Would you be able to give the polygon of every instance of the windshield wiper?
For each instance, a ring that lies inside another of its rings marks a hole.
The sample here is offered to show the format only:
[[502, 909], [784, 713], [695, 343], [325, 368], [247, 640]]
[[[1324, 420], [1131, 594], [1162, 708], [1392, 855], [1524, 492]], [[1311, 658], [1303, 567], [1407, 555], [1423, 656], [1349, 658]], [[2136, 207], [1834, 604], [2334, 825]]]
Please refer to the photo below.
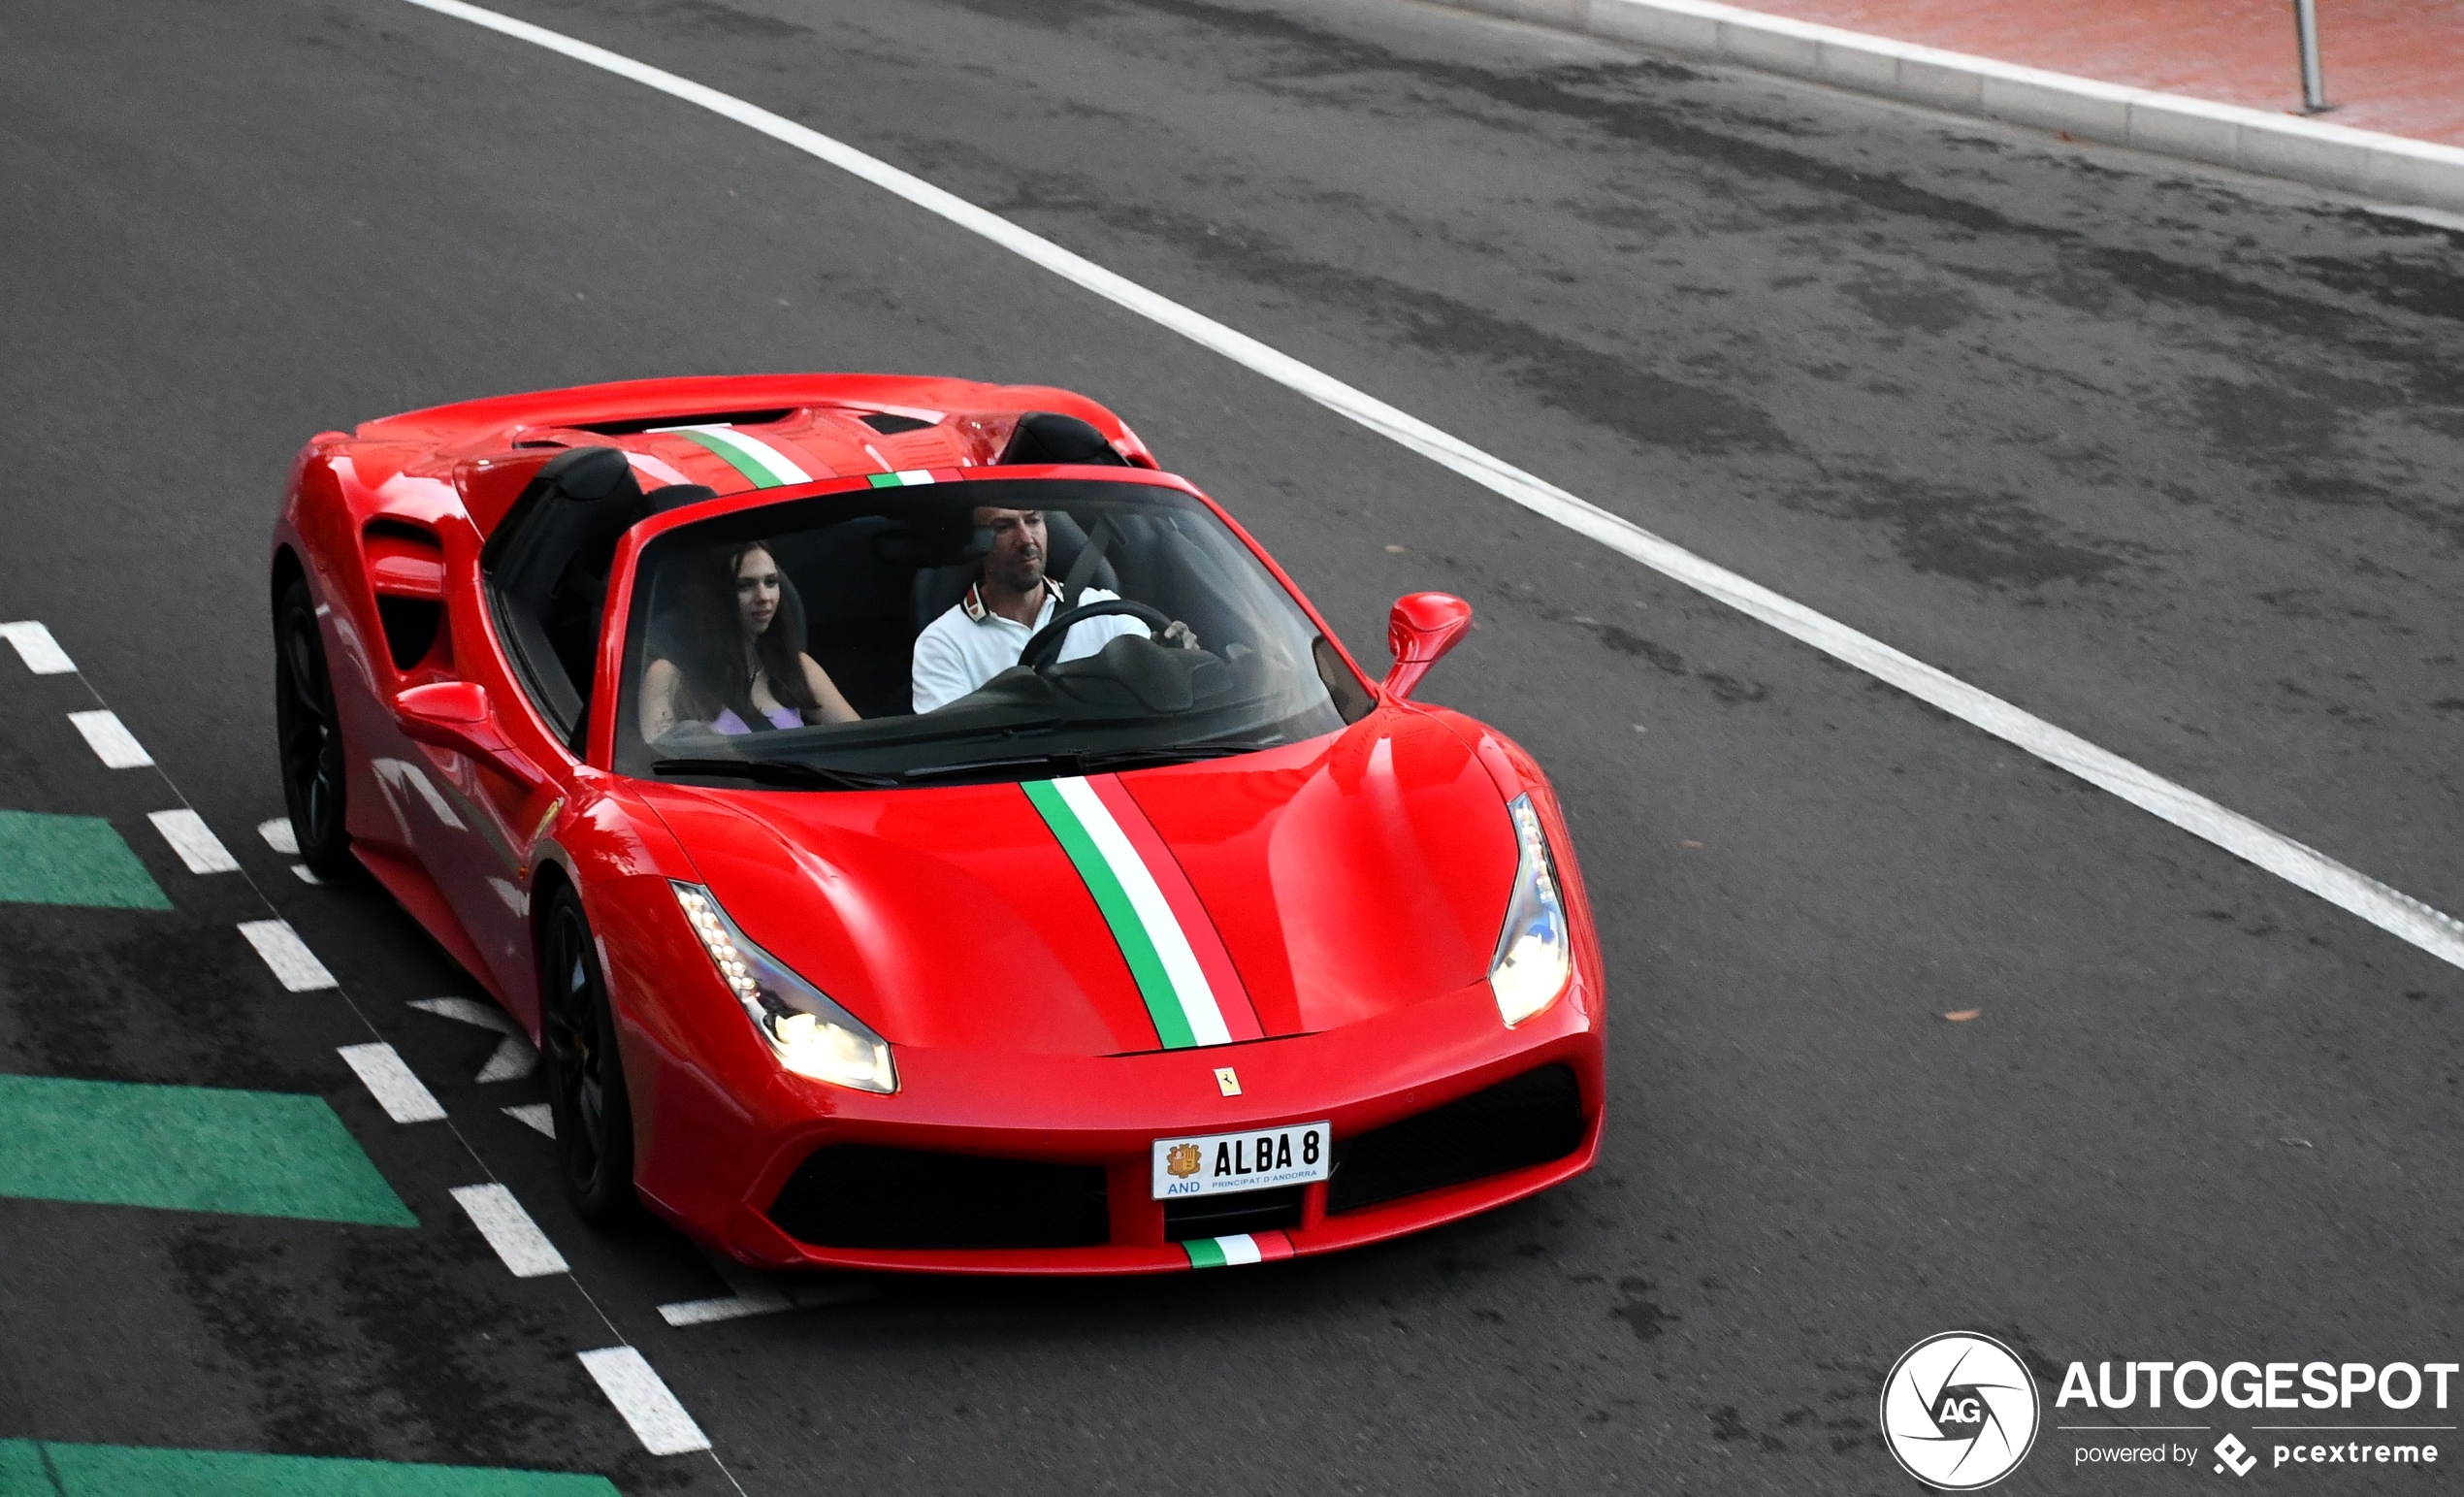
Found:
[[1126, 768], [1160, 765], [1241, 755], [1280, 746], [1284, 741], [1280, 737], [1269, 739], [1215, 739], [1171, 746], [1126, 748], [1092, 752], [1077, 756], [1084, 774]]
[[674, 758], [656, 761], [650, 767], [660, 775], [681, 774], [750, 779], [762, 784], [805, 789], [851, 790], [890, 788], [899, 783], [899, 776], [873, 772], [846, 770], [790, 761], [759, 759], [708, 758]]
[[904, 771], [903, 778], [909, 780], [1023, 768], [1073, 775], [1082, 775], [1140, 767], [1158, 766], [1245, 754], [1281, 745], [1281, 739], [1262, 740], [1216, 739], [1178, 745], [1052, 753], [924, 765]]

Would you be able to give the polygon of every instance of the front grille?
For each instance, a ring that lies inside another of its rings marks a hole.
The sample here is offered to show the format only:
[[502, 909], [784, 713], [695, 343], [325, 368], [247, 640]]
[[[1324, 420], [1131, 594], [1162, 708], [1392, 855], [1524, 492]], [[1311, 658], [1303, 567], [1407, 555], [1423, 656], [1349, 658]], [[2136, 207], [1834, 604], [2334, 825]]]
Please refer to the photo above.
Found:
[[1174, 1242], [1299, 1226], [1306, 1185], [1169, 1200], [1164, 1208], [1166, 1241]]
[[1577, 1082], [1570, 1066], [1552, 1063], [1435, 1109], [1335, 1143], [1326, 1208], [1332, 1215], [1562, 1158], [1580, 1145], [1584, 1126]]
[[768, 1211], [773, 1222], [797, 1240], [816, 1247], [925, 1250], [967, 1249], [1054, 1249], [1103, 1245], [1110, 1237], [1105, 1171], [1101, 1167], [912, 1151], [865, 1145], [834, 1145], [818, 1150], [799, 1166]]

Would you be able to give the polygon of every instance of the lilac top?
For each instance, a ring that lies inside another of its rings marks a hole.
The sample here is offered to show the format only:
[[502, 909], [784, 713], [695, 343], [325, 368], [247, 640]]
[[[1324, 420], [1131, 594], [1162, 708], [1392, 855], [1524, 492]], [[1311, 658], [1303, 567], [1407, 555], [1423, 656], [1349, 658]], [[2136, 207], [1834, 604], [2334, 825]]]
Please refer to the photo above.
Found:
[[[711, 723], [713, 731], [725, 734], [745, 734], [751, 732], [746, 722], [730, 709], [724, 709]], [[764, 710], [763, 714], [775, 728], [784, 730], [804, 726], [800, 713], [795, 708], [776, 707]]]

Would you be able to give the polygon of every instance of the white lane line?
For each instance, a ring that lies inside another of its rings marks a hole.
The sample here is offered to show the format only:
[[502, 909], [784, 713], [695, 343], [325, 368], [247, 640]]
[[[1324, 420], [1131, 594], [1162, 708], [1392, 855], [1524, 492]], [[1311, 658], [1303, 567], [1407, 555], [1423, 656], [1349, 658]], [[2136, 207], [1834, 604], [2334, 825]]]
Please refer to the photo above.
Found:
[[198, 813], [189, 809], [174, 809], [149, 813], [148, 820], [192, 873], [203, 874], [236, 871], [242, 866]]
[[680, 1327], [717, 1322], [794, 1310], [797, 1307], [777, 1276], [756, 1274], [729, 1259], [705, 1252], [704, 1257], [731, 1292], [727, 1296], [662, 1304], [659, 1312], [668, 1325]]
[[784, 1312], [795, 1307], [782, 1296], [775, 1302], [748, 1300], [740, 1296], [730, 1296], [665, 1303], [657, 1307], [664, 1320], [672, 1327], [683, 1328]]
[[445, 1018], [490, 1030], [504, 1036], [475, 1079], [479, 1084], [520, 1079], [531, 1075], [538, 1065], [538, 1055], [529, 1038], [509, 1016], [492, 1005], [464, 997], [449, 996], [410, 1001], [412, 1007]]
[[551, 1105], [546, 1102], [502, 1107], [501, 1112], [553, 1140], [556, 1136]]
[[456, 1188], [450, 1192], [510, 1271], [518, 1278], [540, 1277], [569, 1272], [567, 1261], [507, 1188], [498, 1183]]
[[311, 886], [323, 887], [326, 881], [304, 863], [290, 864], [290, 871], [301, 881]]
[[458, 0], [404, 0], [535, 46], [700, 107], [849, 173], [1333, 410], [1509, 501], [1697, 590], [2117, 796], [2451, 963], [2464, 967], [2464, 923], [1914, 658], [1702, 558], [1286, 354], [1128, 279], [894, 166], [743, 100], [597, 46]]
[[632, 1346], [620, 1346], [578, 1353], [580, 1361], [651, 1455], [669, 1455], [708, 1449], [711, 1443], [645, 1358]]
[[408, 1123], [445, 1120], [447, 1113], [389, 1043], [373, 1042], [341, 1047], [338, 1052], [396, 1123]]
[[294, 993], [338, 988], [337, 980], [286, 921], [272, 919], [243, 923], [238, 927], [286, 989]]
[[113, 769], [149, 766], [155, 762], [135, 736], [111, 710], [94, 709], [69, 713], [69, 719], [104, 765]]
[[58, 644], [45, 624], [39, 621], [19, 621], [0, 625], [0, 638], [6, 638], [15, 648], [28, 670], [35, 674], [57, 674], [74, 672], [76, 668], [72, 660]]
[[299, 852], [294, 830], [287, 816], [271, 819], [259, 824], [256, 830], [261, 838], [275, 851], [287, 857], [297, 857]]
[[670, 1326], [685, 1327], [869, 1299], [879, 1291], [874, 1281], [856, 1275], [828, 1276], [794, 1273], [766, 1273], [750, 1269], [721, 1255], [705, 1252], [705, 1258], [731, 1292], [726, 1296], [667, 1303], [658, 1307], [662, 1317]]

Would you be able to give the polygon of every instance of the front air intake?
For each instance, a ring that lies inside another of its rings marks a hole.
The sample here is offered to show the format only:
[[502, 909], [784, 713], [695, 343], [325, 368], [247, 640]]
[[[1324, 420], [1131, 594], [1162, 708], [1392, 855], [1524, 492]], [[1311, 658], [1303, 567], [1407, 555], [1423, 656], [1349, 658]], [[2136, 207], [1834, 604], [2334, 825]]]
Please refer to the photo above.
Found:
[[1578, 1084], [1570, 1066], [1546, 1065], [1447, 1104], [1338, 1142], [1334, 1145], [1326, 1209], [1330, 1216], [1563, 1158], [1579, 1147], [1585, 1130]]
[[892, 1250], [1055, 1249], [1104, 1245], [1110, 1238], [1105, 1170], [1099, 1167], [846, 1144], [823, 1147], [805, 1159], [773, 1203], [767, 1215], [788, 1235], [815, 1247]]

